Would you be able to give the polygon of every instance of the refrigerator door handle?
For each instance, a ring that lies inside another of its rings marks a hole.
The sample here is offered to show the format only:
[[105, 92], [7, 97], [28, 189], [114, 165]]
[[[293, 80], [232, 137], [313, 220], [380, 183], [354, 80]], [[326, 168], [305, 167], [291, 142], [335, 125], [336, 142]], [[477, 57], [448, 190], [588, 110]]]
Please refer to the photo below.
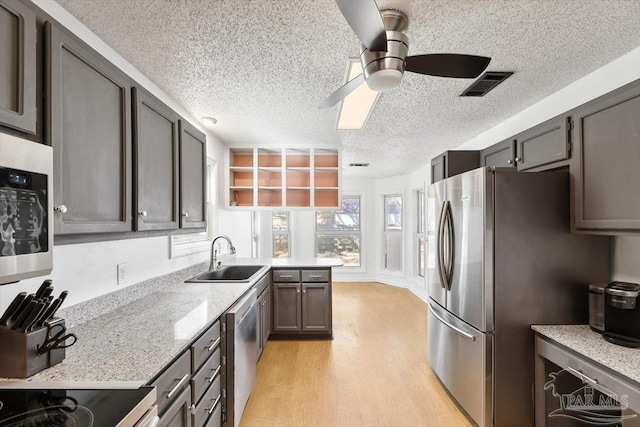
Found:
[[444, 270], [444, 227], [446, 211], [446, 202], [444, 202], [441, 209], [438, 225], [437, 236], [437, 246], [436, 250], [437, 254], [437, 263], [438, 271], [440, 279], [440, 284], [442, 288], [446, 289], [446, 276]]
[[448, 245], [448, 264], [446, 273], [447, 285], [447, 289], [451, 291], [452, 283], [452, 278], [454, 265], [455, 247], [455, 237], [453, 217], [452, 212], [451, 203], [447, 200], [446, 213]]
[[432, 315], [443, 324], [449, 328], [472, 341], [473, 341], [477, 340], [475, 336], [462, 330], [451, 324], [435, 312], [430, 303], [428, 303], [428, 308]]

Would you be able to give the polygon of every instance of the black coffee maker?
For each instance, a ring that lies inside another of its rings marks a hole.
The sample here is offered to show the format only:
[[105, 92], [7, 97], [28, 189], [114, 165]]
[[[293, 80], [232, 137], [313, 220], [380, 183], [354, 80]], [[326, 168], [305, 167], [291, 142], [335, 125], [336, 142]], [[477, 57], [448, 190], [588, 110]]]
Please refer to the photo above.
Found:
[[639, 302], [640, 290], [640, 285], [638, 284], [623, 282], [612, 282], [604, 289], [605, 301], [605, 330], [602, 335], [606, 340], [619, 345], [636, 348], [640, 348], [640, 306]]

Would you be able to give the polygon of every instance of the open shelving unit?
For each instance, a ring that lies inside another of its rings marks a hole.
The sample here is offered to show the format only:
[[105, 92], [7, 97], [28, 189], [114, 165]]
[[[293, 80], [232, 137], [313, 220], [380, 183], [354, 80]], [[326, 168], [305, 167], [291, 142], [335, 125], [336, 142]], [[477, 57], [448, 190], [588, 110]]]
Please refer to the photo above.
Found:
[[294, 148], [229, 148], [227, 157], [228, 175], [226, 207], [230, 209], [277, 209], [334, 208], [339, 207], [340, 186], [341, 175], [340, 170], [340, 154], [338, 149]]

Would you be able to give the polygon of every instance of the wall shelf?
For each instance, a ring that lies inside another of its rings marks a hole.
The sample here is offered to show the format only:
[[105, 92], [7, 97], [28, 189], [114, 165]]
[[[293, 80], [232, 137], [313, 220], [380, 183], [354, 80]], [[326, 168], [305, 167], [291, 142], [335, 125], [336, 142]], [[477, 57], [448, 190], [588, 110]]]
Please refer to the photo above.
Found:
[[226, 184], [228, 197], [225, 201], [225, 206], [230, 209], [281, 209], [338, 208], [339, 204], [341, 175], [340, 166], [340, 153], [338, 149], [290, 148], [229, 148], [227, 158], [228, 178]]

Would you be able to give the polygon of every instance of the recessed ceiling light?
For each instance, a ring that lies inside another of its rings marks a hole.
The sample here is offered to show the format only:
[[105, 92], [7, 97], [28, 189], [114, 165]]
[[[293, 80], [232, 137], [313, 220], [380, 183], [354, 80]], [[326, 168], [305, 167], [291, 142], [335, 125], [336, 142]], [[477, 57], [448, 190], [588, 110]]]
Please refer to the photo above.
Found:
[[[359, 87], [344, 98], [341, 105], [337, 126], [337, 130], [360, 130], [364, 127], [375, 104], [379, 96], [379, 92], [373, 91], [366, 83], [359, 86]], [[351, 80], [363, 72], [359, 58], [350, 58], [348, 66], [347, 81]]]
[[202, 117], [201, 120], [204, 125], [208, 127], [212, 127], [213, 126], [217, 123], [217, 119], [216, 119], [212, 117]]

